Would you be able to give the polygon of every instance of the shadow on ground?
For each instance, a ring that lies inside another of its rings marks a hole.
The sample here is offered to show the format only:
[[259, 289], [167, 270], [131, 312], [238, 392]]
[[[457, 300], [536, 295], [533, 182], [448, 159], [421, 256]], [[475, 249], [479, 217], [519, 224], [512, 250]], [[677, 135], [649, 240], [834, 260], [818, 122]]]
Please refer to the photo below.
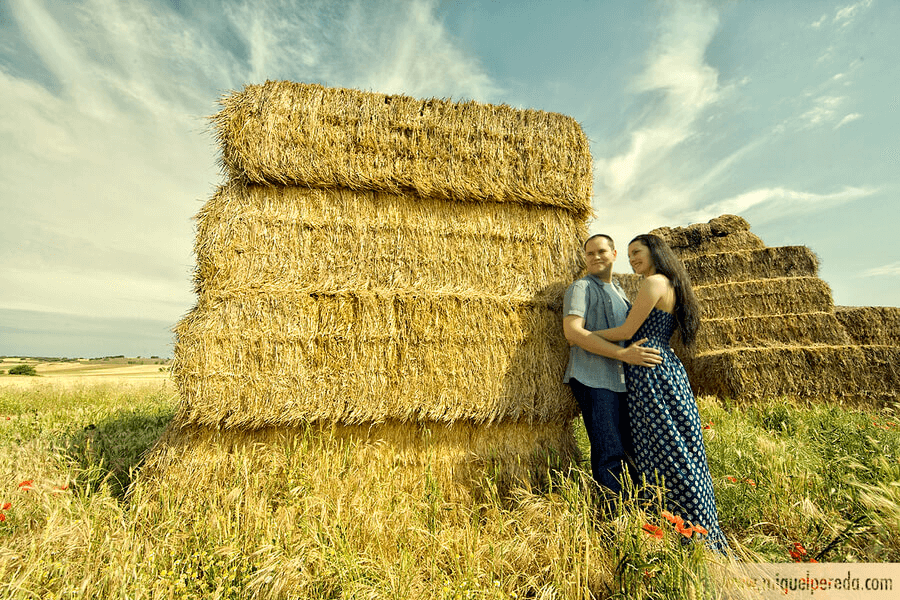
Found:
[[116, 414], [96, 423], [89, 424], [78, 431], [69, 434], [60, 441], [59, 453], [64, 460], [71, 463], [74, 481], [68, 484], [89, 494], [107, 486], [111, 495], [119, 500], [123, 499], [142, 460], [143, 456], [158, 440], [175, 413], [175, 407], [163, 409], [134, 409]]

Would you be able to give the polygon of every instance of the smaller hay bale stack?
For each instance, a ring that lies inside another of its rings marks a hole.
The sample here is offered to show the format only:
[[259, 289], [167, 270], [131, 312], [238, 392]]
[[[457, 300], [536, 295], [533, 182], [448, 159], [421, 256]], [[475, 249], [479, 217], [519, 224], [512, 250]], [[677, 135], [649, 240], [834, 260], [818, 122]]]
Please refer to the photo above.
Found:
[[808, 248], [800, 246], [768, 248], [749, 229], [749, 224], [740, 216], [724, 215], [705, 223], [676, 228], [660, 228], [652, 232], [666, 239], [683, 260], [705, 312], [700, 332], [692, 353], [675, 344], [697, 393], [747, 399], [785, 395], [881, 402], [896, 399], [900, 390], [900, 373], [892, 366], [900, 363], [897, 309], [835, 309], [828, 285], [818, 277], [818, 260]]
[[150, 461], [160, 474], [171, 461], [188, 460], [195, 440], [223, 449], [257, 445], [263, 452], [311, 431], [339, 442], [353, 439], [368, 448], [360, 453], [390, 465], [408, 465], [416, 482], [432, 476], [449, 489], [474, 481], [489, 471], [508, 482], [525, 482], [545, 471], [549, 454], [564, 463], [576, 451], [570, 425], [577, 408], [561, 378], [568, 352], [561, 331], [561, 297], [580, 266], [580, 244], [590, 210], [591, 161], [586, 137], [573, 119], [557, 114], [499, 106], [412, 98], [288, 82], [266, 82], [226, 96], [214, 120], [228, 178], [198, 214], [195, 287], [198, 305], [177, 325], [174, 376], [182, 396], [176, 420]]

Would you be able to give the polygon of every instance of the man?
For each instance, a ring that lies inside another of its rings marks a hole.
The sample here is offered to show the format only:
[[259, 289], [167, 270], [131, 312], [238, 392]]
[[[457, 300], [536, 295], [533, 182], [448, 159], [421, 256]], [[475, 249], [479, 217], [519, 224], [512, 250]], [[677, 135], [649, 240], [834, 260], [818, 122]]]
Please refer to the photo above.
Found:
[[612, 281], [612, 268], [617, 255], [612, 238], [604, 234], [596, 234], [584, 243], [586, 275], [572, 284], [565, 293], [563, 332], [570, 345], [570, 357], [563, 381], [569, 384], [581, 410], [591, 448], [591, 467], [594, 480], [617, 495], [622, 489], [623, 463], [630, 448], [630, 428], [628, 424], [626, 401], [627, 397], [623, 363], [651, 367], [661, 362], [658, 349], [642, 347], [645, 340], [640, 340], [626, 347], [610, 342], [591, 333], [601, 329], [616, 327], [624, 323], [630, 304], [621, 288]]

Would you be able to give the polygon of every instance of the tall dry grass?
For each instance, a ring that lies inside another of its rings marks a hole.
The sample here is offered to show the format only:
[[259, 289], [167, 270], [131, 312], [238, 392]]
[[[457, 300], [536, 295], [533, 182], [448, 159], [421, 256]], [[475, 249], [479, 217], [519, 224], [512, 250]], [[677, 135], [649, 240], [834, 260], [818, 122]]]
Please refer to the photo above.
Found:
[[[0, 504], [11, 503], [0, 526], [0, 596], [19, 598], [381, 598], [460, 598], [723, 597], [728, 592], [730, 560], [709, 552], [700, 544], [688, 544], [659, 517], [660, 506], [627, 503], [613, 516], [599, 515], [583, 470], [552, 474], [546, 487], [499, 496], [489, 476], [469, 503], [451, 502], [431, 479], [412, 487], [393, 484], [404, 475], [389, 467], [360, 465], [353, 442], [335, 442], [317, 435], [301, 436], [277, 451], [240, 448], [204, 469], [186, 462], [182, 473], [175, 467], [153, 485], [137, 476], [141, 453], [160, 436], [178, 401], [170, 390], [157, 384], [144, 387], [84, 386], [67, 390], [43, 384], [27, 390], [0, 387]], [[710, 458], [723, 528], [743, 558], [786, 562], [793, 543], [800, 542], [823, 560], [897, 561], [900, 556], [897, 539], [900, 435], [888, 410], [877, 414], [833, 407], [776, 402], [741, 408], [709, 397], [701, 400]], [[662, 540], [647, 534], [642, 527], [649, 522], [664, 529]]]

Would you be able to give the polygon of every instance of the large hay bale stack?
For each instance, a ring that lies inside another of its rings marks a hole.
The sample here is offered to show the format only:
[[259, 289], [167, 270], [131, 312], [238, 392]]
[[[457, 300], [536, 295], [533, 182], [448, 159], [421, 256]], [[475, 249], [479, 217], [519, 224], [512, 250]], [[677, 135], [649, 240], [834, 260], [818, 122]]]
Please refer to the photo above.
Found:
[[286, 82], [267, 82], [224, 97], [221, 112], [214, 117], [228, 179], [199, 212], [197, 232], [196, 307], [177, 325], [174, 376], [182, 396], [178, 416], [147, 465], [161, 473], [172, 460], [186, 461], [196, 440], [218, 440], [216, 448], [255, 443], [264, 449], [312, 428], [336, 439], [361, 440], [382, 462], [403, 464], [451, 485], [476, 479], [488, 468], [507, 480], [526, 481], [546, 467], [548, 454], [565, 461], [575, 451], [569, 424], [577, 409], [561, 379], [568, 353], [561, 331], [561, 296], [580, 266], [580, 244], [590, 207], [592, 171], [587, 139], [576, 121], [558, 114], [473, 103], [427, 100]]
[[[786, 395], [880, 402], [896, 399], [900, 390], [900, 371], [893, 366], [900, 363], [900, 308], [835, 308], [828, 285], [817, 276], [818, 260], [807, 247], [768, 248], [750, 230], [747, 221], [734, 215], [724, 215], [705, 223], [679, 228], [661, 228], [652, 232], [664, 237], [683, 260], [705, 312], [694, 353], [678, 348], [696, 392], [734, 398], [751, 398]], [[628, 286], [635, 290], [637, 282], [629, 276]]]

